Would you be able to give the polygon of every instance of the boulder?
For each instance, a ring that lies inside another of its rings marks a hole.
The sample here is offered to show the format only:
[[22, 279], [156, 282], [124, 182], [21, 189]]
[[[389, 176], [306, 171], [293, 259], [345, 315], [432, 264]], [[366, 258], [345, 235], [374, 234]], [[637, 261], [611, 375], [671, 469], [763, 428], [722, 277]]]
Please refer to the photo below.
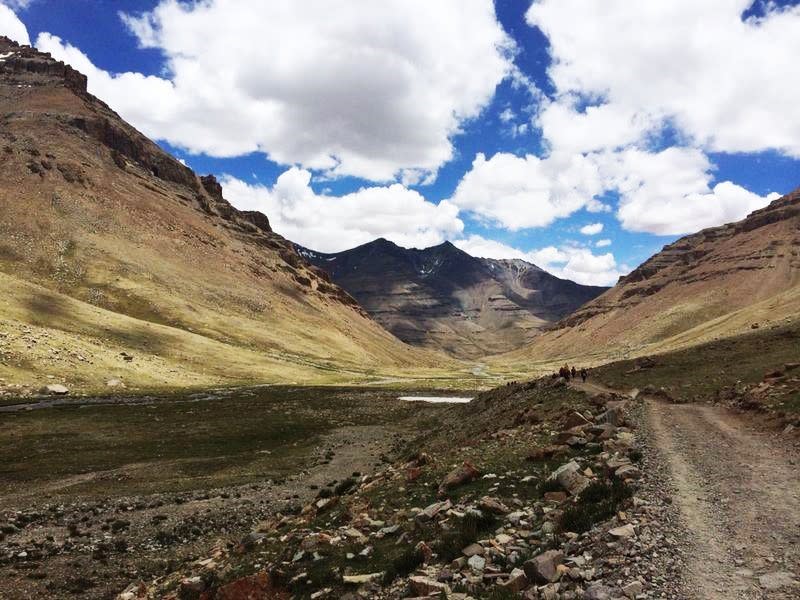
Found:
[[590, 421], [580, 413], [576, 411], [571, 412], [565, 422], [565, 429], [570, 429], [578, 427], [582, 428], [591, 424], [591, 421]]
[[496, 514], [502, 515], [510, 513], [510, 509], [496, 498], [485, 496], [479, 500], [479, 507], [483, 510]]
[[477, 468], [468, 461], [464, 461], [463, 465], [455, 469], [446, 475], [440, 484], [438, 491], [440, 497], [444, 496], [451, 489], [472, 481], [478, 477], [480, 473]]
[[206, 585], [202, 578], [198, 576], [186, 578], [180, 581], [179, 589], [181, 598], [197, 598], [205, 589]]
[[615, 427], [621, 425], [623, 421], [623, 407], [620, 405], [616, 405], [608, 408], [604, 413], [600, 414], [597, 418], [597, 423], [606, 423], [615, 426]]
[[637, 479], [642, 475], [638, 468], [632, 465], [623, 465], [618, 468], [615, 472], [616, 477], [623, 480], [628, 479]]
[[563, 465], [551, 474], [550, 479], [558, 482], [561, 487], [573, 496], [579, 495], [589, 484], [589, 480], [581, 474], [581, 469], [577, 462], [571, 461]]
[[630, 538], [635, 536], [635, 528], [631, 523], [609, 530], [609, 534], [613, 537], [620, 539], [625, 539]]
[[476, 554], [472, 556], [468, 559], [467, 563], [470, 568], [474, 573], [479, 574], [483, 572], [486, 566], [486, 559], [482, 556]]
[[518, 593], [527, 587], [528, 583], [527, 577], [522, 569], [514, 568], [510, 574], [508, 579], [497, 584], [500, 586], [500, 587], [514, 594]]
[[643, 592], [643, 584], [639, 581], [633, 581], [622, 587], [622, 591], [625, 596], [630, 600], [635, 600], [637, 596]]
[[69, 394], [69, 390], [66, 386], [59, 384], [48, 384], [41, 389], [41, 393], [51, 395], [65, 395]]
[[549, 459], [553, 457], [562, 455], [567, 453], [569, 449], [566, 445], [551, 445], [549, 446], [537, 448], [526, 457], [526, 460], [533, 461], [539, 461]]
[[429, 521], [436, 517], [441, 512], [449, 509], [453, 506], [449, 500], [434, 503], [428, 506], [417, 516], [417, 520], [422, 522]]
[[486, 552], [483, 546], [477, 543], [472, 543], [464, 548], [461, 553], [467, 557], [471, 557], [477, 555], [482, 555]]
[[549, 550], [525, 562], [523, 565], [524, 572], [528, 580], [541, 584], [552, 583], [558, 580], [560, 576], [558, 566], [564, 561], [564, 555], [561, 551], [555, 550]]
[[354, 584], [359, 585], [367, 583], [374, 581], [378, 581], [383, 578], [384, 574], [383, 572], [378, 572], [374, 573], [365, 574], [357, 575], [344, 575], [342, 579], [344, 583]]

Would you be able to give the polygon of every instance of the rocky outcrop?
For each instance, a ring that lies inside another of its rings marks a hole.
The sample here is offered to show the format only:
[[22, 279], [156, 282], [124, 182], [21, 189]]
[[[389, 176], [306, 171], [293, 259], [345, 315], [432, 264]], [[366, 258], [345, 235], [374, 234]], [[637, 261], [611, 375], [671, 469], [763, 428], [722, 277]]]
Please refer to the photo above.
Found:
[[130, 128], [122, 126], [99, 114], [98, 118], [74, 117], [69, 119], [67, 124], [76, 128], [94, 138], [115, 153], [115, 163], [119, 164], [120, 156], [138, 164], [154, 176], [164, 180], [184, 185], [195, 190], [198, 186], [193, 171], [165, 153], [154, 144]]
[[[240, 211], [240, 215], [242, 219], [251, 224], [261, 231], [267, 233], [272, 232], [268, 217], [262, 213], [257, 211]], [[329, 281], [326, 273], [325, 275], [326, 280]]]
[[69, 89], [81, 96], [87, 96], [87, 77], [63, 62], [54, 60], [49, 53], [43, 53], [29, 46], [21, 46], [12, 40], [4, 36], [0, 36], [0, 72], [5, 79], [9, 79], [25, 74], [35, 74], [61, 81]]

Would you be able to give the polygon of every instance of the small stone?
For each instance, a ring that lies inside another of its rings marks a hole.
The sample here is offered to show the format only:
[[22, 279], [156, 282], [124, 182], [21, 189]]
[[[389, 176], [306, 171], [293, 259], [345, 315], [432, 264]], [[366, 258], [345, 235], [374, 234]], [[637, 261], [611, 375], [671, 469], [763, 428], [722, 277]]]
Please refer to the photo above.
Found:
[[65, 395], [69, 394], [69, 390], [66, 386], [59, 384], [48, 384], [42, 388], [41, 393], [51, 395]]
[[513, 593], [517, 593], [524, 589], [528, 585], [528, 581], [524, 571], [518, 568], [514, 568], [510, 574], [507, 580], [498, 584], [503, 588]]
[[564, 561], [564, 554], [556, 550], [549, 550], [527, 561], [523, 564], [524, 572], [529, 580], [539, 583], [552, 583], [558, 580], [560, 576], [558, 566]]
[[446, 584], [433, 580], [423, 576], [414, 576], [409, 579], [409, 585], [416, 596], [428, 596], [434, 593], [439, 593], [444, 592], [449, 588]]
[[788, 587], [798, 585], [792, 574], [788, 572], [774, 572], [759, 576], [758, 580], [761, 587], [769, 591], [773, 591]]
[[630, 538], [635, 536], [635, 529], [633, 525], [629, 523], [629, 524], [609, 530], [610, 535], [616, 538]]
[[476, 555], [481, 556], [486, 552], [483, 546], [477, 543], [474, 543], [469, 545], [462, 550], [462, 554], [469, 558]]
[[641, 582], [637, 581], [634, 581], [624, 586], [623, 586], [622, 590], [626, 597], [631, 600], [635, 600], [636, 597], [643, 592], [643, 586]]
[[584, 598], [586, 600], [610, 600], [614, 597], [615, 591], [611, 588], [601, 583], [598, 583], [591, 586], [585, 591]]
[[382, 579], [384, 574], [383, 572], [378, 572], [376, 573], [365, 574], [359, 575], [347, 575], [343, 576], [343, 582], [351, 584], [363, 584]]
[[472, 555], [467, 562], [467, 563], [470, 568], [474, 573], [479, 574], [483, 572], [485, 568], [486, 564], [486, 559], [479, 555]]

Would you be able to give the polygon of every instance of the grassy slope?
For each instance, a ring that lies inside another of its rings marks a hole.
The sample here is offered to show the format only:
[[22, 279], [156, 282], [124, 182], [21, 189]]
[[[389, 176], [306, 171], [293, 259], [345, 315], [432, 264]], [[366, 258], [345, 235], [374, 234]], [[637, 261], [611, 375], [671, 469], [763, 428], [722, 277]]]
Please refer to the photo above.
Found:
[[[0, 85], [0, 110], [10, 115], [2, 141], [0, 172], [0, 379], [37, 387], [52, 377], [82, 390], [99, 391], [110, 377], [121, 377], [136, 387], [178, 387], [263, 381], [327, 383], [378, 377], [460, 375], [463, 366], [445, 357], [406, 346], [354, 308], [341, 301], [320, 278], [280, 249], [287, 243], [275, 234], [251, 234], [200, 208], [196, 198], [205, 192], [159, 178], [129, 159], [122, 169], [108, 147], [68, 124], [76, 116], [121, 122], [106, 107], [79, 97], [61, 86], [39, 84], [30, 86]], [[133, 363], [120, 360], [122, 351], [135, 355]], [[80, 174], [68, 181], [62, 170]]]
[[[761, 382], [765, 374], [782, 368], [784, 364], [800, 361], [800, 321], [787, 324], [753, 330], [748, 333], [654, 356], [654, 366], [645, 369], [637, 368], [637, 360], [626, 360], [608, 364], [595, 369], [594, 376], [609, 385], [620, 389], [643, 388], [649, 385], [665, 389], [675, 399], [681, 401], [707, 401], [716, 399], [720, 391], [740, 383], [750, 385]], [[787, 386], [785, 394], [779, 394], [771, 399], [769, 408], [790, 413], [800, 413], [800, 392], [796, 386]]]

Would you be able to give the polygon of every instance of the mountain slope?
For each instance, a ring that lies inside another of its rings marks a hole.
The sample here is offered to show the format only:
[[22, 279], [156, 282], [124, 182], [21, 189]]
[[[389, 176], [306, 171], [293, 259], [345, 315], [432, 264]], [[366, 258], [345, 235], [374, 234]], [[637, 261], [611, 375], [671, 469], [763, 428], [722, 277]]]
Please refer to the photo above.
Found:
[[551, 324], [602, 292], [605, 288], [590, 287], [559, 279], [524, 261], [475, 258], [448, 242], [426, 249], [405, 249], [383, 238], [353, 249], [333, 254], [325, 254], [298, 247], [298, 251], [313, 264], [329, 273], [332, 279], [355, 297], [373, 318], [398, 337], [411, 344], [440, 349], [459, 357], [476, 358], [516, 348], [528, 342]]
[[[324, 381], [351, 377], [374, 371], [437, 366], [439, 359], [403, 344], [372, 321], [348, 295], [295, 253], [294, 246], [273, 232], [263, 214], [238, 211], [225, 201], [213, 176], [200, 178], [126, 123], [106, 105], [86, 92], [86, 77], [42, 53], [0, 37], [0, 289], [0, 376], [10, 381], [36, 381], [46, 373], [78, 385], [97, 386], [112, 376], [143, 385], [203, 385], [218, 381]], [[122, 351], [135, 358], [119, 358]]]
[[799, 318], [800, 314], [800, 188], [738, 222], [704, 230], [680, 239], [649, 259], [608, 291], [560, 322], [558, 328], [537, 339], [532, 346], [504, 359], [511, 361], [582, 356], [603, 359], [673, 349], [743, 332], [750, 328]]

